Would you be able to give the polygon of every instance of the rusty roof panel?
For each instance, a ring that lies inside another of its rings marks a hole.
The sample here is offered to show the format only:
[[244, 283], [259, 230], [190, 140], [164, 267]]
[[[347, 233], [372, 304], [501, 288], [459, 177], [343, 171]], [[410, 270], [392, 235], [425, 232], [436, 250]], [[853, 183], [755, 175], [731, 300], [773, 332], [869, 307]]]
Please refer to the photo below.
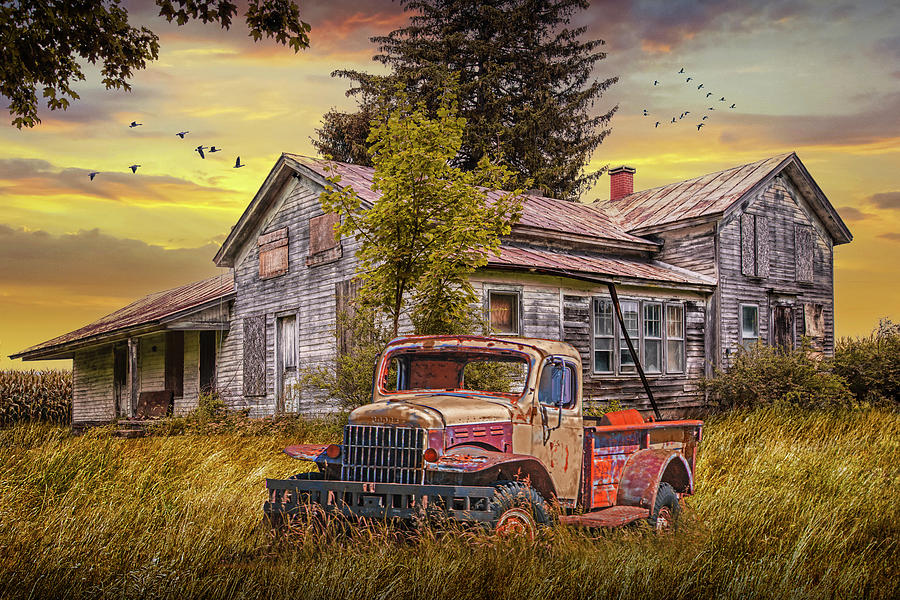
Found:
[[578, 253], [570, 253], [532, 248], [502, 245], [500, 257], [489, 255], [488, 267], [512, 267], [526, 269], [547, 269], [613, 277], [619, 277], [669, 283], [710, 286], [715, 284], [714, 280], [704, 275], [680, 268], [658, 261], [644, 261], [606, 256]]
[[25, 357], [36, 352], [54, 349], [76, 342], [138, 326], [156, 323], [165, 318], [219, 299], [225, 299], [234, 292], [233, 274], [229, 272], [221, 275], [175, 288], [148, 295], [90, 324], [71, 332], [31, 347], [11, 356], [11, 358]]
[[614, 201], [603, 202], [592, 205], [615, 220], [619, 226], [629, 231], [633, 231], [673, 222], [722, 213], [793, 154], [786, 153], [736, 167], [656, 188], [639, 191]]
[[[524, 195], [523, 210], [519, 225], [554, 232], [584, 236], [653, 248], [654, 243], [627, 233], [608, 216], [598, 211], [590, 205], [540, 196]], [[351, 186], [360, 198], [370, 203], [376, 201], [380, 194], [371, 190], [374, 170], [370, 167], [361, 166], [292, 154], [286, 156], [324, 177], [326, 165], [332, 165], [341, 178], [341, 185]], [[497, 190], [489, 190], [487, 196], [489, 200], [496, 200], [505, 192]]]

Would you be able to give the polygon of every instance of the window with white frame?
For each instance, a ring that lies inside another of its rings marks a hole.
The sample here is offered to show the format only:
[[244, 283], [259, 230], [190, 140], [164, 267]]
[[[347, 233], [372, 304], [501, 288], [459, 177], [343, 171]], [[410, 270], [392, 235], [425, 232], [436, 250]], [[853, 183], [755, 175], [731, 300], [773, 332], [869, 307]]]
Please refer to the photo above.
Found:
[[663, 355], [662, 342], [662, 303], [645, 302], [643, 306], [643, 367], [646, 373], [662, 373], [662, 359]]
[[[628, 334], [636, 352], [640, 352], [639, 304], [640, 303], [636, 301], [619, 301], [626, 330]], [[620, 332], [620, 352], [619, 373], [636, 373], [636, 367], [625, 337], [624, 332]]]
[[743, 347], [748, 349], [759, 341], [759, 308], [755, 305], [741, 305], [741, 343]]
[[684, 373], [684, 310], [682, 304], [666, 304], [666, 371], [669, 373]]
[[517, 292], [495, 291], [491, 290], [488, 295], [488, 308], [490, 327], [492, 332], [501, 334], [512, 335], [520, 335], [519, 304], [519, 295]]
[[612, 373], [615, 369], [614, 357], [615, 347], [614, 339], [615, 331], [612, 301], [604, 299], [594, 299], [594, 342], [593, 346], [594, 356], [593, 372], [598, 373]]
[[[667, 303], [660, 301], [621, 300], [620, 304], [627, 331], [634, 347], [641, 359], [645, 372], [652, 374], [670, 373], [675, 374], [685, 373], [685, 338], [684, 307], [682, 303]], [[635, 374], [637, 370], [610, 300], [596, 297], [593, 302], [593, 374]]]

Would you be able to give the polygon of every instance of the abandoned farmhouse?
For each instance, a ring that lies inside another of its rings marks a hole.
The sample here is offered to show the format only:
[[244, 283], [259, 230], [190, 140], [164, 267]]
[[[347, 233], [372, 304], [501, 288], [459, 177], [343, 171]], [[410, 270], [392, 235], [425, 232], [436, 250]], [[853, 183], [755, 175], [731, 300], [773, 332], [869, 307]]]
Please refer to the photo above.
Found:
[[[604, 280], [616, 282], [627, 329], [636, 345], [661, 410], [672, 413], [700, 403], [699, 379], [727, 363], [738, 347], [758, 342], [794, 347], [806, 335], [816, 351], [829, 355], [834, 346], [833, 247], [852, 241], [851, 233], [796, 154], [788, 153], [653, 189], [634, 192], [632, 168], [611, 169], [611, 200], [585, 205], [528, 194], [519, 223], [503, 242], [502, 252], [471, 278], [495, 334], [559, 339], [573, 344], [582, 354], [586, 398], [645, 409], [646, 397], [615, 317]], [[213, 259], [223, 275], [149, 295], [93, 323], [12, 355], [25, 360], [72, 359], [74, 375], [73, 423], [85, 425], [145, 414], [148, 406], [169, 406], [178, 414], [193, 408], [202, 389], [216, 389], [230, 408], [249, 408], [252, 417], [284, 411], [314, 413], [328, 410], [319, 393], [294, 387], [300, 369], [332, 362], [342, 343], [336, 335], [336, 317], [347, 301], [355, 271], [356, 241], [334, 237], [335, 215], [323, 214], [318, 198], [325, 185], [325, 161], [283, 153]], [[376, 200], [370, 168], [330, 162], [366, 203]]]

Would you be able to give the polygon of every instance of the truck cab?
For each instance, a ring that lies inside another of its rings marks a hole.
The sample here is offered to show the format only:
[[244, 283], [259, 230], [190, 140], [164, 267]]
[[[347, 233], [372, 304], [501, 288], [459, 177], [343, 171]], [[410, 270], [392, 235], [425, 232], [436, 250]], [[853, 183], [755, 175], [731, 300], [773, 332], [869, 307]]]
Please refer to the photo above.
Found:
[[679, 497], [693, 492], [693, 465], [702, 427], [701, 421], [647, 421], [634, 409], [592, 418], [584, 416], [581, 355], [570, 345], [554, 340], [469, 336], [420, 336], [395, 339], [383, 350], [375, 370], [371, 403], [351, 412], [341, 444], [290, 446], [284, 451], [293, 458], [313, 461], [319, 470], [284, 480], [266, 480], [270, 496], [264, 508], [269, 515], [292, 515], [315, 509], [352, 516], [407, 518], [436, 510], [456, 519], [481, 522], [499, 528], [508, 525], [532, 531], [558, 513], [563, 522], [590, 527], [621, 524], [644, 517], [658, 524], [661, 514], [670, 521], [677, 517]]

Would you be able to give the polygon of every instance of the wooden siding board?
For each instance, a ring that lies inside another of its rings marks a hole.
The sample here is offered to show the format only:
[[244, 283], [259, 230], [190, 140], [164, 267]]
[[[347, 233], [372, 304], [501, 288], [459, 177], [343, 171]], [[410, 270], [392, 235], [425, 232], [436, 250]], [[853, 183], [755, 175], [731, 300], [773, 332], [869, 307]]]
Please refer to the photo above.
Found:
[[115, 417], [115, 402], [113, 386], [113, 349], [110, 345], [75, 352], [73, 359], [73, 383], [72, 416], [73, 424], [112, 421]]

